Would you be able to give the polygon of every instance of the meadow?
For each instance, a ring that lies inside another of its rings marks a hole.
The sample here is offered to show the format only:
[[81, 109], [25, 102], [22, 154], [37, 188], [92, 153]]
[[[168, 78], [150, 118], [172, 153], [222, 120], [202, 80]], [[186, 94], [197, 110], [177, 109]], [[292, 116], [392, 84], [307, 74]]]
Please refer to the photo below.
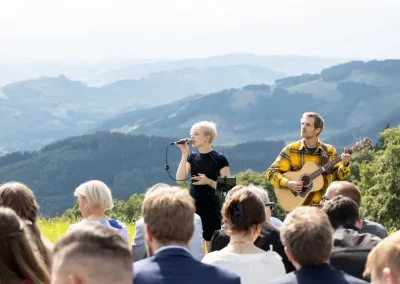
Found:
[[[71, 220], [64, 218], [43, 218], [39, 220], [38, 224], [42, 234], [52, 242], [56, 242], [57, 240], [63, 236], [64, 236], [68, 229], [69, 225], [70, 225], [80, 221], [78, 220]], [[127, 228], [128, 226], [130, 245], [132, 242], [135, 230], [135, 225], [133, 224], [126, 224]]]

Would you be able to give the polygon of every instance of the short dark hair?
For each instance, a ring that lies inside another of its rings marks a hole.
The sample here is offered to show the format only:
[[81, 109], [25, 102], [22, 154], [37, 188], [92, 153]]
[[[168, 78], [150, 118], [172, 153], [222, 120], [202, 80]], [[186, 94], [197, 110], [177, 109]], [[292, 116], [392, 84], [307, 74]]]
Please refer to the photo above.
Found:
[[331, 200], [323, 204], [322, 210], [326, 213], [333, 228], [336, 229], [341, 226], [347, 225], [349, 224], [354, 225], [359, 218], [359, 210], [357, 205], [355, 201], [348, 197], [340, 195], [335, 197]]
[[292, 255], [295, 261], [304, 266], [320, 264], [326, 261], [330, 258], [332, 248], [333, 230], [328, 218], [324, 212], [314, 207], [302, 206], [296, 208], [287, 215], [280, 230], [282, 243]]

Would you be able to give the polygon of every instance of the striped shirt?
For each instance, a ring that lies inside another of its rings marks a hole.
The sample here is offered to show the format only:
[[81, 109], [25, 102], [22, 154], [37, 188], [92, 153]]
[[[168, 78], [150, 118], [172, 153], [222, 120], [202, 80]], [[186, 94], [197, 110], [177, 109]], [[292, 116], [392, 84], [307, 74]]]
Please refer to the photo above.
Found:
[[[310, 153], [304, 143], [303, 139], [287, 145], [266, 172], [267, 178], [274, 186], [284, 188], [289, 180], [281, 174], [290, 171], [300, 171], [304, 164], [310, 161], [320, 165], [321, 161], [321, 154], [324, 152], [320, 141], [318, 138], [318, 143], [316, 149], [313, 154]], [[344, 180], [350, 175], [350, 165], [345, 166], [339, 161], [325, 177], [324, 175], [325, 185], [321, 190], [315, 193], [312, 202], [314, 204], [319, 203], [329, 184], [334, 180]], [[335, 158], [337, 154], [335, 149], [332, 145], [325, 144], [327, 149], [328, 158], [327, 161], [329, 162]]]

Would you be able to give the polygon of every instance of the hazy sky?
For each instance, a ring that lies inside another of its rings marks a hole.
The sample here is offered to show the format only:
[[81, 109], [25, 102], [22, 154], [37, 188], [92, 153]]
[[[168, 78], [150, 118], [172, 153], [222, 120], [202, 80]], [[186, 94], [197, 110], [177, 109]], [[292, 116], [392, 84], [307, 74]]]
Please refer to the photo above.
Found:
[[240, 0], [147, 0], [131, 1], [113, 0], [108, 1], [94, 0], [25, 0], [0, 0], [0, 57], [5, 58], [19, 57], [32, 58], [60, 57], [89, 58], [124, 57], [147, 58], [176, 58], [203, 57], [228, 53], [245, 52], [260, 54], [287, 54], [374, 58], [400, 58], [400, 0]]

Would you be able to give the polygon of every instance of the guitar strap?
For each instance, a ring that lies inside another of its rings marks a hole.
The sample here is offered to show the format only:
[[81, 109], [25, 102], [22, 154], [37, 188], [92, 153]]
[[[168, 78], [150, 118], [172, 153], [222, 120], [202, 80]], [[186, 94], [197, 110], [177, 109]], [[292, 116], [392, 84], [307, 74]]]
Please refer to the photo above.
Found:
[[325, 144], [321, 142], [322, 151], [321, 152], [320, 165], [321, 167], [326, 164], [328, 163], [329, 154], [328, 151], [326, 144]]

